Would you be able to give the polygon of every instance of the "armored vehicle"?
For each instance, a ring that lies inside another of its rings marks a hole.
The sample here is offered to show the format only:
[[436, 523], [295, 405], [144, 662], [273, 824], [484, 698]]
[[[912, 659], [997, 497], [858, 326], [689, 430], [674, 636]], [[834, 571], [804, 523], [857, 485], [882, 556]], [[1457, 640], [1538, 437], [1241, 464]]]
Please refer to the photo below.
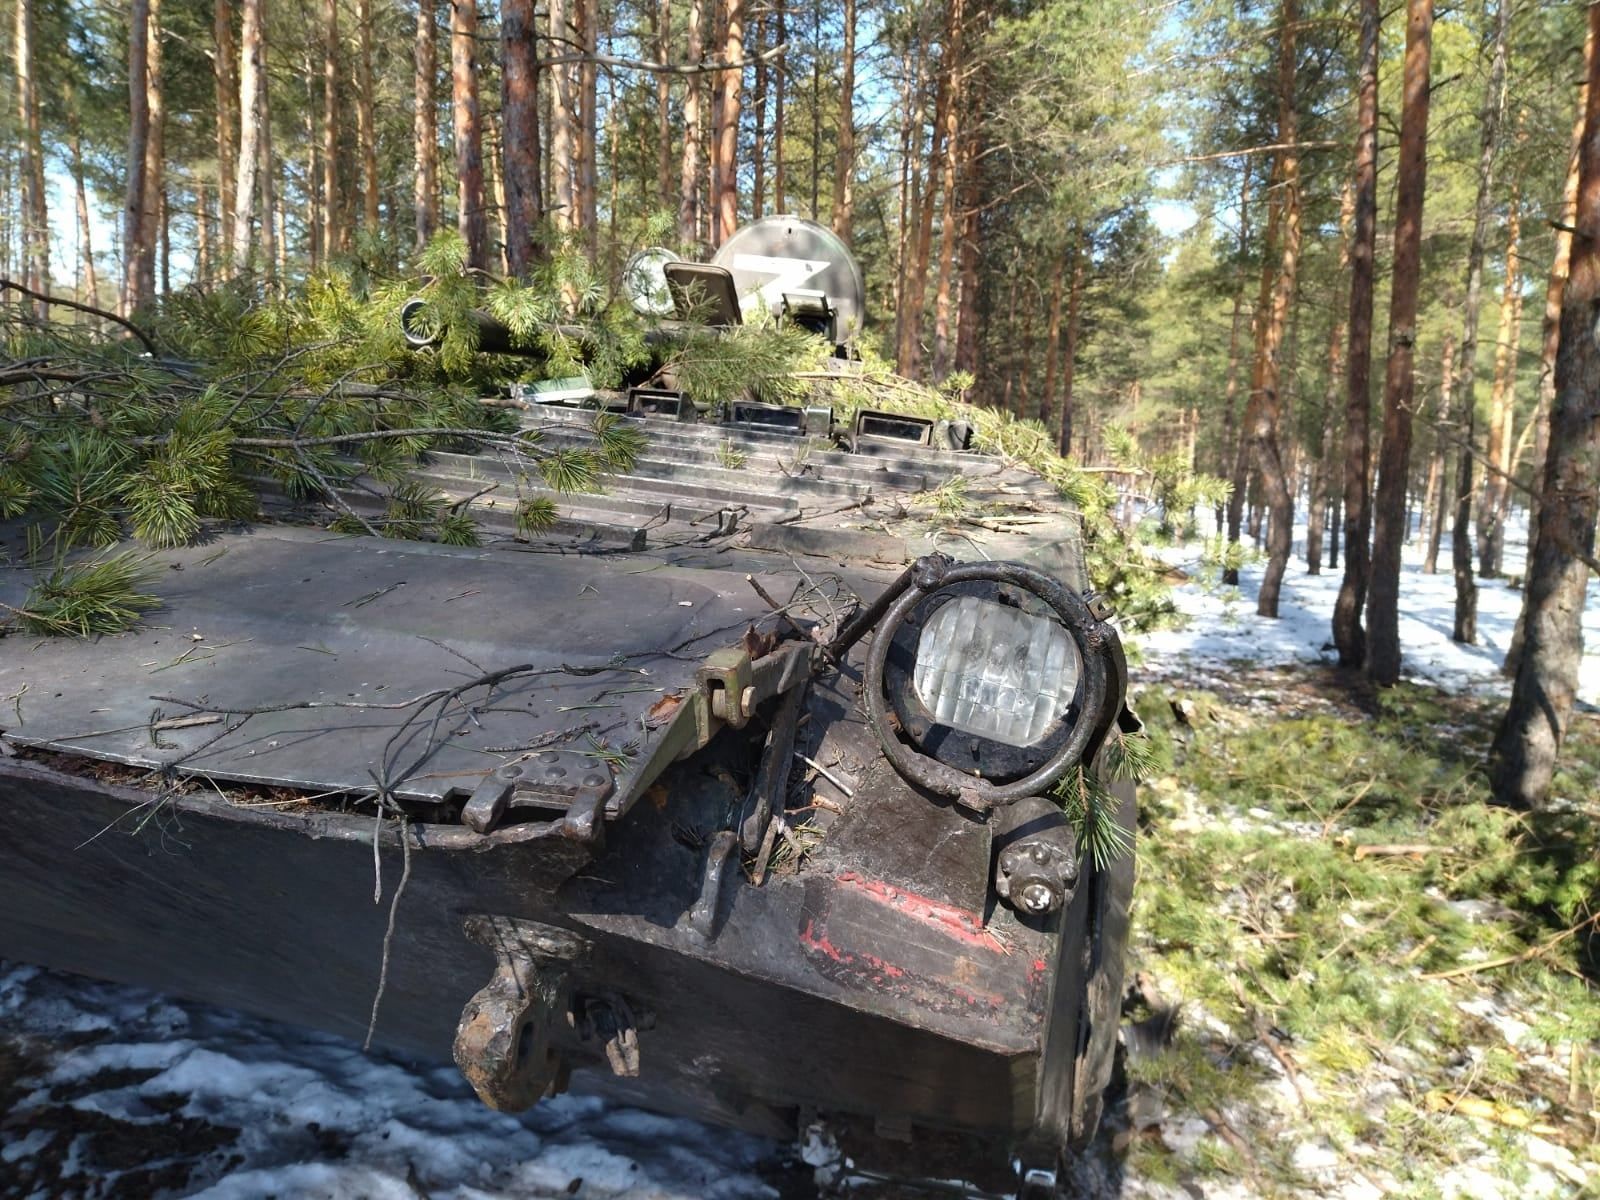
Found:
[[[1133, 860], [1087, 853], [1059, 796], [1093, 787], [1131, 836], [1133, 789], [1103, 778], [1108, 734], [1132, 727], [1119, 636], [1084, 575], [1078, 515], [1031, 471], [969, 449], [960, 426], [894, 412], [830, 413], [824, 391], [810, 408], [736, 402], [708, 412], [668, 386], [603, 396], [578, 381], [522, 394], [520, 415], [553, 445], [586, 443], [599, 405], [644, 431], [645, 452], [598, 493], [561, 496], [555, 525], [523, 537], [485, 489], [510, 468], [489, 454], [436, 454], [423, 472], [447, 496], [467, 497], [494, 541], [473, 548], [345, 535], [271, 522], [159, 554], [161, 608], [134, 632], [92, 640], [10, 637], [0, 642], [0, 871], [7, 903], [0, 955], [176, 993], [455, 1062], [487, 1105], [517, 1111], [568, 1085], [858, 1157], [897, 1147], [926, 1174], [978, 1179], [991, 1161], [1011, 1192], [1049, 1196], [1058, 1164], [1094, 1131], [1115, 1047]], [[815, 323], [847, 350], [861, 317], [843, 248], [790, 245], [826, 232], [786, 217], [735, 246], [725, 272], [662, 258], [635, 264], [653, 289], [728, 296], [728, 321], [775, 277], [760, 302]], [[954, 480], [980, 517], [933, 524], [924, 505]], [[20, 604], [29, 571], [0, 576], [0, 602]], [[825, 258], [847, 281], [808, 288]]]

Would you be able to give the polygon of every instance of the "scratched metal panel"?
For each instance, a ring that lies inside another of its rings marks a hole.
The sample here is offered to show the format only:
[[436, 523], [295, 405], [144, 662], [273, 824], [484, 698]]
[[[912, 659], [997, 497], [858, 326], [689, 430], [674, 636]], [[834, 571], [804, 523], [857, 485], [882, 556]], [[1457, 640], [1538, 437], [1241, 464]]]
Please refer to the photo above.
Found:
[[[633, 558], [529, 556], [275, 528], [219, 537], [205, 545], [158, 554], [161, 573], [152, 588], [164, 604], [132, 633], [90, 641], [12, 636], [0, 640], [0, 730], [15, 744], [47, 747], [140, 766], [180, 763], [182, 770], [221, 779], [333, 790], [369, 788], [385, 772], [397, 795], [428, 800], [471, 788], [489, 771], [534, 743], [582, 752], [595, 749], [589, 738], [639, 746], [614, 783], [625, 794], [658, 733], [641, 721], [662, 695], [691, 687], [696, 666], [713, 650], [735, 642], [767, 610], [740, 574], [676, 568]], [[505, 668], [524, 665], [545, 673], [470, 694], [468, 707], [436, 705], [397, 736], [416, 709], [339, 707], [346, 704], [389, 705]], [[169, 723], [194, 711], [160, 696], [188, 700], [219, 710], [316, 703], [253, 716], [230, 733], [231, 719], [176, 728]], [[32, 573], [16, 568], [0, 571], [0, 602], [20, 603]]]

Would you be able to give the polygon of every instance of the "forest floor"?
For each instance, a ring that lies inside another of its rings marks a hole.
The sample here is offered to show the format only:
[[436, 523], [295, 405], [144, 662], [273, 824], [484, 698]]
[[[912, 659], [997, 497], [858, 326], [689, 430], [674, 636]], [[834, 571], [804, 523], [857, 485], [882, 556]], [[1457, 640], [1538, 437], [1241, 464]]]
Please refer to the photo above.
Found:
[[[1589, 915], [1599, 894], [1600, 655], [1591, 653], [1553, 813], [1536, 819], [1489, 806], [1479, 767], [1506, 690], [1495, 669], [1520, 595], [1499, 583], [1484, 586], [1482, 651], [1448, 643], [1448, 576], [1426, 577], [1410, 563], [1401, 590], [1410, 683], [1380, 694], [1321, 660], [1337, 573], [1318, 579], [1292, 567], [1279, 623], [1253, 616], [1258, 564], [1246, 565], [1242, 589], [1220, 588], [1194, 545], [1170, 555], [1190, 576], [1177, 592], [1189, 625], [1142, 639], [1134, 697], [1158, 747], [1159, 767], [1141, 790], [1140, 863], [1124, 1037], [1126, 1061], [1099, 1138], [1073, 1179], [1084, 1196], [1228, 1200], [1281, 1196], [1522, 1198], [1600, 1193], [1600, 998]], [[480, 1107], [452, 1067], [419, 1068], [332, 1038], [131, 989], [0, 963], [0, 1197], [27, 1196], [488, 1200], [568, 1196], [687, 1200], [803, 1194], [802, 1170], [774, 1144], [568, 1094], [516, 1119]]]

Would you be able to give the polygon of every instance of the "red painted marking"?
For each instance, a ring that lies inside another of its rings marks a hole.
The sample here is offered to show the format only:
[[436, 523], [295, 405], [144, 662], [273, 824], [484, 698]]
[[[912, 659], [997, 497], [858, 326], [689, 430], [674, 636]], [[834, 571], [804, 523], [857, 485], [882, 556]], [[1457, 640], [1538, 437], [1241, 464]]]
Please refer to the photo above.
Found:
[[1006, 948], [996, 937], [984, 928], [977, 914], [888, 884], [883, 881], [865, 878], [854, 872], [843, 872], [836, 877], [837, 881], [859, 892], [947, 935], [974, 946], [995, 953], [1006, 953]]

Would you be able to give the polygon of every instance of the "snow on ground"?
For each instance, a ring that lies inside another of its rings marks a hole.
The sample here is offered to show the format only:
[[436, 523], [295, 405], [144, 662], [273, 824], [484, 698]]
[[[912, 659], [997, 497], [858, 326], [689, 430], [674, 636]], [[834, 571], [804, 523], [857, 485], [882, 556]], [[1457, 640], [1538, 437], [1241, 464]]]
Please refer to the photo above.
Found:
[[[1218, 568], [1207, 561], [1205, 541], [1193, 541], [1163, 552], [1164, 559], [1188, 573], [1190, 580], [1174, 590], [1174, 600], [1187, 619], [1182, 627], [1139, 636], [1138, 645], [1148, 667], [1166, 673], [1194, 668], [1210, 672], [1237, 662], [1271, 665], [1300, 661], [1335, 662], [1330, 623], [1344, 568], [1308, 575], [1304, 557], [1304, 530], [1301, 526], [1281, 592], [1278, 621], [1257, 618], [1256, 603], [1265, 563], [1261, 558], [1242, 567], [1239, 588], [1222, 586]], [[1405, 547], [1399, 593], [1399, 630], [1405, 678], [1435, 683], [1456, 690], [1507, 690], [1510, 683], [1498, 674], [1512, 637], [1524, 594], [1506, 580], [1520, 578], [1524, 567], [1525, 525], [1517, 513], [1509, 525], [1503, 579], [1478, 579], [1478, 643], [1466, 646], [1452, 641], [1455, 589], [1447, 543], [1441, 554], [1439, 574], [1423, 573], [1423, 547], [1413, 542]], [[1580, 701], [1600, 706], [1600, 580], [1591, 580], [1584, 620], [1585, 653], [1579, 688]]]
[[[334, 1200], [528, 1200], [544, 1197], [728, 1200], [776, 1196], [784, 1147], [686, 1121], [661, 1117], [579, 1096], [560, 1096], [519, 1119], [485, 1110], [450, 1064], [418, 1065], [380, 1054], [365, 1055], [355, 1043], [145, 992], [0, 962], [0, 1195], [101, 1199], [193, 1195], [212, 1200], [258, 1200], [270, 1196]], [[1188, 624], [1140, 638], [1141, 672], [1217, 671], [1237, 662], [1331, 661], [1330, 620], [1342, 572], [1307, 575], [1299, 551], [1286, 578], [1277, 622], [1258, 619], [1254, 611], [1263, 563], [1247, 564], [1238, 589], [1221, 587], [1198, 542], [1166, 552], [1190, 576], [1174, 596]], [[1505, 688], [1498, 673], [1521, 603], [1521, 593], [1501, 581], [1480, 581], [1478, 646], [1459, 646], [1450, 640], [1454, 594], [1451, 574], [1423, 575], [1419, 548], [1407, 547], [1401, 587], [1401, 636], [1407, 676], [1459, 688]], [[1600, 584], [1595, 584], [1585, 618], [1587, 646], [1580, 696], [1600, 705]], [[1506, 556], [1507, 574], [1522, 572], [1521, 529], [1513, 529]]]
[[546, 1197], [736, 1200], [779, 1195], [761, 1174], [770, 1174], [781, 1148], [762, 1140], [570, 1094], [547, 1101], [522, 1118], [492, 1112], [479, 1102], [451, 1064], [417, 1065], [380, 1053], [364, 1054], [357, 1043], [132, 989], [0, 961], [0, 1196], [148, 1199], [182, 1195], [214, 1200], [535, 1200]]

